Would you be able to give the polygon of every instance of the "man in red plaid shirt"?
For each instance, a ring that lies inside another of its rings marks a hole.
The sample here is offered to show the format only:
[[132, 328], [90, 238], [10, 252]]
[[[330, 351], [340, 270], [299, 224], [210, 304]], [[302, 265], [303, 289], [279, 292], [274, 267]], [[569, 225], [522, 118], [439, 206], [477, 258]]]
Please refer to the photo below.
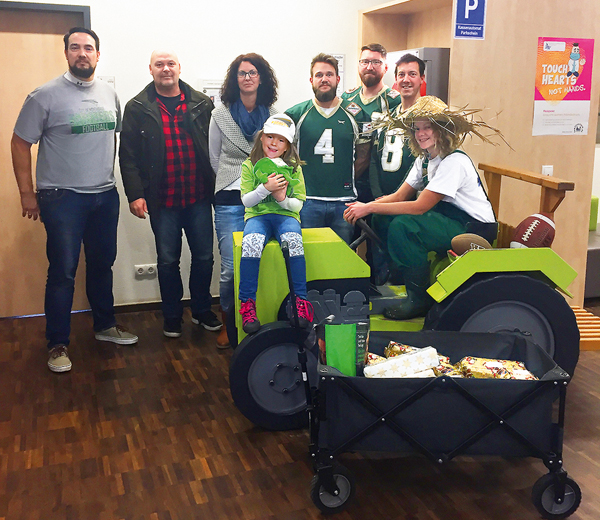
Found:
[[208, 128], [213, 104], [207, 96], [198, 92], [179, 79], [181, 66], [176, 55], [169, 51], [153, 51], [149, 70], [154, 80], [125, 106], [119, 154], [121, 171], [131, 213], [144, 220], [149, 213], [151, 226], [154, 233], [158, 259], [158, 273], [164, 321], [163, 333], [168, 337], [178, 337], [182, 335], [183, 287], [179, 266], [182, 246], [182, 231], [185, 231], [192, 258], [189, 285], [191, 300], [192, 322], [212, 331], [219, 330], [222, 326], [210, 308], [212, 300], [210, 292], [213, 263], [213, 235], [212, 202], [214, 190], [214, 173], [210, 165], [208, 153]]

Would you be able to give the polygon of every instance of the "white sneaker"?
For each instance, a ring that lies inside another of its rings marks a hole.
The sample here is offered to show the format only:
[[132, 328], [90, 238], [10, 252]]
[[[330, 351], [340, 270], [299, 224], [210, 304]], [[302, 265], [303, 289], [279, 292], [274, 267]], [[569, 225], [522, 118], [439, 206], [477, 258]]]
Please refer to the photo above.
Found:
[[125, 329], [118, 325], [112, 327], [95, 333], [95, 339], [101, 341], [107, 341], [112, 342], [117, 344], [126, 345], [134, 344], [138, 342], [138, 337]]

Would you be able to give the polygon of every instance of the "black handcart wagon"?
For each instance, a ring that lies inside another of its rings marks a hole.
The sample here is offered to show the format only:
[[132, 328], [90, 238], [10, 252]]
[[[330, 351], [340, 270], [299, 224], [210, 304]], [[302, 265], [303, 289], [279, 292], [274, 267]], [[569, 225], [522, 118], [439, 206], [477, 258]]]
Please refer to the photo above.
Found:
[[418, 332], [376, 332], [370, 334], [369, 351], [381, 355], [390, 340], [418, 347], [433, 346], [454, 363], [466, 356], [522, 361], [539, 380], [512, 380], [439, 377], [431, 378], [373, 378], [345, 376], [333, 367], [319, 364], [317, 385], [312, 390], [309, 404], [310, 426], [310, 452], [315, 470], [310, 492], [313, 502], [324, 514], [337, 513], [347, 506], [355, 491], [355, 482], [351, 473], [336, 460], [344, 452], [379, 451], [401, 453], [420, 453], [436, 463], [444, 463], [459, 455], [496, 455], [506, 457], [538, 457], [550, 471], [536, 482], [532, 491], [533, 503], [543, 517], [551, 519], [566, 518], [576, 510], [581, 500], [581, 489], [563, 470], [562, 449], [566, 391], [570, 376], [556, 364], [548, 354], [521, 333], [504, 334], [422, 331]]
[[[380, 355], [391, 340], [416, 347], [432, 346], [454, 364], [466, 356], [521, 361], [538, 380], [479, 379], [444, 376], [425, 378], [371, 378], [345, 375], [333, 367], [317, 363], [318, 350], [314, 330], [300, 329], [296, 309], [291, 305], [292, 325], [281, 321], [262, 328], [255, 336], [259, 341], [240, 345], [233, 356], [230, 377], [234, 402], [256, 422], [266, 415], [263, 426], [273, 429], [288, 429], [302, 426], [308, 412], [310, 442], [309, 451], [316, 471], [309, 490], [313, 502], [325, 514], [340, 512], [347, 507], [355, 492], [355, 482], [351, 473], [336, 460], [343, 452], [392, 452], [402, 454], [420, 453], [436, 463], [444, 463], [460, 455], [494, 455], [506, 457], [538, 457], [549, 470], [532, 487], [532, 501], [543, 518], [556, 519], [569, 517], [581, 503], [581, 489], [563, 468], [562, 451], [566, 395], [570, 377], [545, 350], [532, 341], [531, 333], [517, 331], [506, 333], [437, 331], [403, 332], [370, 332], [368, 351]], [[314, 314], [321, 324], [340, 323], [339, 317]], [[289, 277], [289, 250], [284, 240], [281, 245]], [[275, 377], [269, 363], [282, 358], [282, 351], [289, 357], [275, 365]], [[293, 284], [289, 281], [290, 300], [295, 301]], [[300, 403], [298, 392], [303, 386], [305, 401]], [[285, 427], [279, 428], [274, 418], [280, 419]], [[274, 406], [280, 413], [271, 413]]]

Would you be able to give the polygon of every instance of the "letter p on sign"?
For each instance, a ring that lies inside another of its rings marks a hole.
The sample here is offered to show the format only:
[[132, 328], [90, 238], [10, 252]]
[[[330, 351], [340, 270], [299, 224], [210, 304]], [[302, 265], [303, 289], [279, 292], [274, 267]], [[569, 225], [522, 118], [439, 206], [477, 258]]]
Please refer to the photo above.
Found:
[[469, 17], [469, 12], [472, 11], [476, 10], [478, 7], [479, 1], [477, 0], [466, 0], [465, 3], [465, 14], [464, 16], [468, 21]]

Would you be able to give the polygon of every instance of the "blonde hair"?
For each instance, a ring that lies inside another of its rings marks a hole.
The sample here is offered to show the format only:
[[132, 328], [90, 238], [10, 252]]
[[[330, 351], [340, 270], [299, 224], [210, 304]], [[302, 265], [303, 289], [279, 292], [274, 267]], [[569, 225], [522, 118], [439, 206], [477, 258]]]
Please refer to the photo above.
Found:
[[[288, 143], [288, 148], [281, 157], [286, 164], [293, 167], [293, 171], [295, 172], [298, 166], [305, 164], [300, 158], [296, 147], [294, 143]], [[249, 157], [253, 165], [265, 156], [262, 144], [262, 136], [264, 135], [264, 131], [260, 130], [257, 135], [251, 152]]]
[[[449, 131], [443, 127], [436, 121], [431, 121], [427, 119], [423, 119], [423, 121], [430, 121], [434, 136], [437, 150], [442, 158], [448, 155], [461, 146], [461, 138], [456, 134]], [[426, 150], [422, 149], [418, 143], [415, 136], [415, 131], [413, 127], [408, 130], [408, 143], [412, 153], [416, 157], [427, 154]]]

